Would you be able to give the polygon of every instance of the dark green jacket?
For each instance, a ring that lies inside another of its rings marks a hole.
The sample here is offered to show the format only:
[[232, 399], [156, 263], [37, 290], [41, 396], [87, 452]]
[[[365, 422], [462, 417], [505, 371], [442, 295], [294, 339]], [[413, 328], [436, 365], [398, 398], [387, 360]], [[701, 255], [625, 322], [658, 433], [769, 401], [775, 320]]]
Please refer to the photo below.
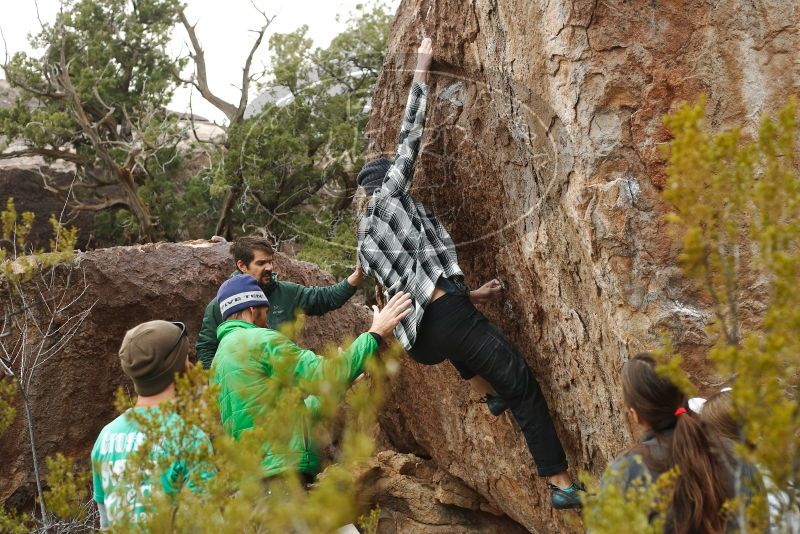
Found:
[[[276, 444], [264, 443], [264, 476], [273, 476], [287, 469], [294, 469], [300, 472], [315, 475], [320, 471], [320, 457], [311, 439], [308, 425], [319, 412], [319, 399], [311, 394], [305, 397], [306, 411], [301, 407], [294, 413], [269, 413], [270, 408], [280, 397], [280, 390], [274, 389], [288, 386], [299, 388], [324, 381], [349, 385], [362, 372], [365, 362], [378, 352], [378, 341], [370, 333], [363, 333], [337, 357], [324, 358], [301, 348], [285, 336], [272, 329], [260, 328], [248, 322], [237, 320], [227, 320], [218, 327], [219, 349], [212, 366], [211, 383], [219, 385], [219, 406], [223, 427], [226, 433], [236, 439], [244, 432], [276, 420], [279, 415], [285, 415], [286, 420], [281, 422], [291, 426], [288, 443]], [[281, 369], [292, 374], [286, 377], [280, 376]], [[272, 437], [282, 433], [273, 432]]]
[[[293, 321], [298, 313], [314, 316], [318, 316], [339, 308], [355, 293], [357, 288], [350, 285], [346, 279], [334, 285], [325, 287], [308, 287], [289, 282], [277, 280], [277, 276], [273, 273], [273, 283], [263, 289], [270, 303], [268, 322], [269, 328], [279, 330], [282, 324]], [[197, 358], [207, 370], [210, 367], [218, 346], [217, 329], [222, 322], [222, 317], [217, 299], [215, 298], [207, 305], [196, 345]]]

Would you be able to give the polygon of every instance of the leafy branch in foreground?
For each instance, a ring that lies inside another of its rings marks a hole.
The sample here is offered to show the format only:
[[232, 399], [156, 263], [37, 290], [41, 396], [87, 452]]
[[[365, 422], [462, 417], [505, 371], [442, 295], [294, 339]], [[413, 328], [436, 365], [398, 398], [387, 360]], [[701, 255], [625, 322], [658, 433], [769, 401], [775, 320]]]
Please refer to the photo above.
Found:
[[[663, 196], [677, 209], [669, 219], [683, 234], [684, 248], [680, 259], [685, 271], [699, 281], [712, 299], [715, 316], [709, 331], [715, 343], [708, 355], [721, 375], [732, 383], [733, 412], [743, 428], [742, 440], [753, 447], [740, 447], [740, 453], [763, 470], [774, 506], [773, 514], [779, 529], [787, 526], [781, 517], [800, 513], [800, 346], [800, 183], [798, 152], [800, 141], [796, 100], [791, 100], [775, 119], [765, 116], [754, 140], [745, 140], [739, 128], [712, 136], [704, 128], [705, 102], [692, 106], [686, 105], [666, 121], [676, 136], [669, 149], [669, 185]], [[750, 318], [743, 313], [746, 301], [754, 301], [765, 310]]]
[[[669, 182], [662, 196], [675, 210], [666, 217], [683, 241], [679, 260], [686, 275], [695, 280], [709, 299], [712, 317], [706, 329], [713, 344], [707, 355], [724, 381], [731, 383], [732, 416], [741, 430], [735, 447], [738, 457], [756, 467], [764, 477], [765, 488], [743, 488], [735, 479], [737, 497], [726, 503], [724, 512], [744, 531], [763, 531], [768, 520], [773, 532], [793, 532], [800, 524], [800, 324], [800, 179], [798, 157], [800, 141], [796, 100], [791, 100], [776, 118], [764, 117], [755, 137], [748, 140], [739, 128], [711, 135], [704, 124], [705, 100], [695, 105], [686, 104], [665, 120], [675, 137], [667, 148]], [[613, 484], [602, 487], [595, 496], [588, 498], [583, 515], [586, 528], [595, 533], [615, 533], [621, 525], [638, 525], [637, 532], [660, 532], [652, 512], [670, 503], [673, 495], [657, 482], [627, 495]], [[682, 356], [674, 351], [670, 339], [665, 339], [659, 371], [689, 394], [695, 387], [681, 367]], [[769, 517], [763, 512], [768, 504]]]
[[[675, 209], [666, 217], [684, 241], [679, 259], [685, 273], [697, 282], [710, 300], [712, 315], [707, 330], [713, 345], [707, 355], [724, 381], [731, 383], [732, 415], [740, 429], [736, 454], [762, 472], [767, 490], [757, 491], [748, 507], [740, 497], [726, 504], [726, 510], [742, 529], [764, 530], [764, 503], [769, 503], [772, 530], [791, 533], [800, 519], [800, 317], [800, 169], [797, 103], [792, 99], [776, 118], [764, 117], [754, 139], [746, 138], [739, 127], [712, 136], [704, 125], [705, 101], [692, 105], [686, 104], [665, 120], [675, 138], [667, 148], [669, 180], [663, 196]], [[661, 352], [667, 357], [658, 370], [689, 392], [691, 381], [680, 366], [681, 356], [675, 354], [668, 340]], [[594, 526], [597, 518], [613, 512], [620, 499], [613, 495], [590, 502], [583, 517]], [[612, 532], [611, 524], [593, 531]], [[645, 516], [652, 507], [643, 506], [638, 509]]]
[[664, 527], [672, 494], [679, 471], [675, 468], [658, 477], [653, 483], [645, 484], [640, 481], [625, 489], [621, 472], [612, 472], [601, 487], [589, 475], [583, 475], [582, 480], [589, 490], [584, 503], [583, 525], [588, 533], [610, 533], [619, 531], [620, 526], [624, 525], [632, 532], [643, 534], [660, 534], [664, 532]]

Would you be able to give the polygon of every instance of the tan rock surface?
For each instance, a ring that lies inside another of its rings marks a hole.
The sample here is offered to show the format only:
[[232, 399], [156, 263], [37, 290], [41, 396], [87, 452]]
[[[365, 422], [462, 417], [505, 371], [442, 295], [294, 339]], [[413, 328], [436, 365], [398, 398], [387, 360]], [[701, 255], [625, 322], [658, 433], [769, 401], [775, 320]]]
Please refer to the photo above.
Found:
[[[596, 473], [633, 438], [621, 399], [618, 375], [622, 363], [633, 353], [658, 346], [660, 329], [668, 330], [689, 358], [686, 366], [702, 389], [715, 386], [705, 361], [707, 306], [675, 266], [676, 243], [666, 232], [662, 216], [667, 209], [657, 196], [666, 179], [658, 147], [668, 139], [661, 117], [685, 101], [707, 94], [710, 126], [719, 129], [741, 123], [752, 134], [760, 113], [775, 111], [800, 90], [800, 5], [790, 0], [699, 2], [631, 2], [496, 0], [403, 0], [392, 31], [389, 55], [374, 98], [370, 132], [373, 152], [393, 152], [413, 65], [413, 55], [421, 35], [434, 39], [434, 62], [426, 132], [415, 180], [415, 195], [437, 212], [457, 243], [462, 268], [473, 288], [498, 275], [506, 285], [508, 300], [486, 311], [521, 348], [541, 382], [572, 465]], [[440, 465], [532, 531], [552, 532], [564, 527], [563, 515], [551, 512], [543, 483], [530, 479], [531, 459], [515, 426], [507, 417], [492, 419], [448, 364], [430, 368], [406, 362], [383, 426], [400, 449], [425, 451]], [[748, 309], [758, 309], [757, 292], [752, 290]]]
[[527, 532], [524, 528], [495, 511], [489, 513], [491, 507], [481, 496], [458, 479], [439, 468], [433, 460], [426, 460], [411, 454], [402, 454], [389, 449], [378, 453], [369, 466], [359, 477], [362, 499], [380, 507], [378, 534], [514, 534]]

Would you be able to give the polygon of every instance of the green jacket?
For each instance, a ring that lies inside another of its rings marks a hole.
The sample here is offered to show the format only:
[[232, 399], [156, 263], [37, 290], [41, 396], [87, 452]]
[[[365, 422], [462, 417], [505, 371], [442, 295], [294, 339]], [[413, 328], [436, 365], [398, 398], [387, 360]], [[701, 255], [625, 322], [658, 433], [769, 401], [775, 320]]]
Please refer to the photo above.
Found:
[[[289, 282], [277, 280], [277, 276], [273, 272], [273, 283], [263, 288], [270, 303], [268, 327], [278, 330], [282, 324], [294, 320], [298, 311], [311, 316], [321, 315], [339, 308], [355, 293], [357, 288], [350, 285], [346, 279], [334, 285], [325, 287], [308, 287]], [[213, 298], [206, 307], [196, 346], [197, 358], [207, 370], [210, 367], [218, 347], [217, 328], [223, 322], [217, 298]], [[231, 276], [239, 275], [238, 271]]]
[[[270, 404], [274, 405], [276, 392], [270, 389], [287, 382], [282, 378], [273, 376], [282, 362], [293, 362], [293, 376], [287, 377], [292, 387], [303, 387], [304, 383], [326, 380], [349, 384], [361, 373], [365, 361], [378, 352], [378, 342], [370, 333], [362, 333], [339, 357], [324, 358], [308, 350], [302, 349], [285, 336], [272, 329], [258, 327], [245, 321], [227, 320], [219, 326], [217, 333], [220, 343], [211, 368], [211, 382], [220, 386], [219, 401], [220, 413], [224, 431], [238, 440], [242, 432], [253, 428], [267, 412]], [[303, 473], [314, 475], [320, 471], [320, 458], [307, 433], [308, 416], [301, 415], [292, 421], [291, 437], [287, 446], [280, 447], [280, 452], [274, 452], [268, 443], [264, 444], [265, 456], [263, 462], [265, 476], [272, 476], [291, 468]], [[298, 414], [312, 413], [319, 410], [319, 400], [312, 395], [304, 396], [308, 410], [298, 408]]]

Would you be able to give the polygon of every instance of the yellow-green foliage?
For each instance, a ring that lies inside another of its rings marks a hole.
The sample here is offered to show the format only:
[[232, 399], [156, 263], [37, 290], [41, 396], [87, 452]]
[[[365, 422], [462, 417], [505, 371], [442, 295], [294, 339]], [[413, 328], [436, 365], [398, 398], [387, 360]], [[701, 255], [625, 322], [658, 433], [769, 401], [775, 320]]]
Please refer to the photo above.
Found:
[[375, 508], [371, 509], [369, 513], [361, 516], [358, 521], [358, 525], [363, 534], [376, 534], [379, 526], [380, 512], [380, 506]]
[[601, 487], [586, 474], [582, 478], [587, 487], [587, 495], [584, 499], [583, 520], [586, 531], [595, 534], [617, 534], [624, 525], [628, 532], [640, 534], [662, 534], [667, 513], [678, 474], [677, 468], [664, 473], [652, 483], [645, 483], [644, 479], [634, 482], [627, 490], [622, 469], [610, 472]]
[[11, 380], [0, 380], [0, 434], [5, 431], [5, 430], [13, 421], [16, 415], [16, 410], [13, 405], [13, 402], [17, 392], [17, 386], [15, 382]]
[[6, 278], [11, 278], [18, 272], [29, 271], [32, 261], [25, 258], [16, 262], [18, 254], [24, 254], [26, 239], [31, 230], [35, 217], [32, 212], [25, 212], [20, 216], [16, 210], [13, 198], [8, 198], [5, 208], [0, 214], [0, 275]]
[[[30, 351], [28, 334], [35, 331], [46, 340], [53, 342], [52, 322], [43, 330], [38, 323], [28, 321], [31, 311], [22, 283], [36, 274], [73, 259], [78, 230], [64, 227], [54, 216], [49, 220], [54, 235], [50, 242], [51, 251], [33, 250], [26, 242], [36, 219], [32, 212], [18, 214], [13, 199], [9, 198], [0, 214], [0, 301], [11, 314], [4, 315], [1, 327], [9, 337], [3, 339], [3, 374], [11, 374], [13, 378], [9, 381], [0, 381], [0, 433], [7, 429], [17, 414], [12, 402], [17, 391], [38, 365], [26, 368], [24, 364], [18, 362], [19, 355]], [[50, 511], [65, 517], [71, 515], [76, 508], [70, 508], [68, 495], [77, 498], [76, 488], [81, 484], [86, 485], [86, 478], [64, 471], [66, 461], [62, 457], [54, 460], [48, 459], [50, 492], [46, 492], [45, 501], [54, 500], [56, 506]], [[0, 507], [0, 532], [26, 532], [42, 518], [33, 518], [27, 515], [19, 516]], [[59, 350], [58, 341], [45, 348], [43, 339], [39, 354], [44, 350]], [[73, 304], [70, 304], [52, 313], [63, 313]], [[63, 331], [56, 333], [60, 339], [70, 334]], [[34, 446], [31, 441], [32, 454], [36, 457]], [[42, 516], [46, 516], [42, 502]]]
[[46, 459], [47, 467], [46, 484], [48, 488], [44, 493], [49, 512], [62, 519], [69, 520], [83, 520], [86, 514], [85, 503], [88, 499], [88, 489], [90, 482], [90, 473], [85, 471], [79, 471], [75, 469], [75, 460], [63, 456], [60, 452]]
[[30, 530], [27, 524], [30, 520], [30, 517], [26, 515], [18, 515], [12, 511], [8, 511], [0, 507], [0, 532], [7, 534], [28, 534]]
[[40, 249], [36, 250], [27, 247], [27, 238], [33, 226], [35, 219], [35, 214], [31, 212], [17, 213], [13, 198], [8, 198], [4, 211], [0, 211], [0, 281], [6, 280], [13, 283], [29, 278], [36, 270], [54, 266], [58, 264], [67, 262], [73, 259], [78, 230], [74, 227], [65, 227], [52, 215], [50, 219], [53, 237], [50, 241], [50, 250], [46, 252]]
[[2, 224], [2, 240], [9, 243], [15, 243], [18, 249], [23, 250], [26, 242], [26, 239], [31, 230], [35, 216], [32, 212], [26, 212], [22, 213], [21, 218], [16, 210], [13, 198], [8, 198], [4, 211], [0, 212], [0, 221]]
[[657, 361], [656, 372], [660, 375], [670, 380], [674, 384], [679, 387], [684, 394], [688, 396], [692, 396], [696, 394], [697, 390], [691, 380], [682, 368], [683, 358], [680, 354], [675, 354], [671, 338], [667, 335], [662, 335], [662, 345], [651, 352]]
[[[217, 388], [208, 384], [209, 374], [197, 366], [177, 381], [175, 400], [146, 415], [130, 413], [147, 438], [127, 465], [123, 477], [136, 488], [137, 500], [147, 511], [144, 516], [135, 517], [131, 505], [125, 511], [123, 521], [112, 530], [116, 532], [134, 532], [144, 530], [152, 532], [288, 532], [329, 533], [344, 525], [355, 521], [363, 510], [356, 500], [355, 474], [373, 454], [376, 417], [384, 392], [386, 361], [392, 358], [384, 354], [368, 364], [369, 377], [356, 382], [352, 387], [333, 379], [332, 366], [325, 375], [330, 379], [318, 383], [298, 382], [294, 376], [295, 361], [288, 356], [271, 360], [274, 384], [263, 398], [268, 409], [256, 419], [256, 427], [234, 440], [223, 433], [217, 403]], [[265, 481], [260, 473], [264, 443], [269, 443], [275, 454], [287, 450], [289, 440], [300, 418], [304, 419], [315, 442], [321, 446], [336, 441], [339, 453], [334, 464], [327, 466], [312, 489], [305, 491], [296, 473], [290, 470], [282, 476]], [[152, 495], [143, 495], [140, 489], [147, 478], [166, 471], [179, 457], [188, 466], [196, 466], [175, 496], [168, 496], [157, 482], [152, 485]], [[335, 366], [341, 361], [338, 347], [332, 346], [325, 350], [327, 365]], [[197, 446], [197, 428], [212, 439], [213, 449]], [[318, 404], [303, 401], [309, 395], [316, 395]], [[152, 454], [154, 443], [162, 444], [159, 455]], [[176, 414], [183, 420], [183, 424], [174, 424]]]
[[[754, 139], [745, 139], [739, 128], [712, 136], [704, 126], [705, 104], [685, 105], [666, 121], [676, 137], [669, 147], [669, 182], [663, 196], [676, 208], [669, 220], [683, 236], [683, 252], [680, 258], [686, 273], [696, 278], [712, 299], [717, 319], [709, 329], [715, 343], [709, 354], [721, 376], [732, 381], [734, 413], [743, 426], [744, 437], [753, 447], [740, 447], [740, 453], [765, 471], [771, 491], [784, 494], [787, 512], [800, 510], [800, 408], [798, 401], [800, 382], [800, 173], [797, 105], [793, 99], [775, 119], [765, 116]], [[741, 304], [744, 298], [764, 302], [766, 310], [749, 332], [745, 327]]]
[[[0, 435], [4, 432], [13, 421], [16, 415], [16, 410], [13, 405], [14, 399], [18, 391], [16, 383], [12, 380], [0, 380]], [[30, 529], [27, 525], [30, 524], [32, 518], [26, 514], [19, 515], [12, 510], [7, 510], [0, 506], [0, 532], [11, 534], [23, 534], [28, 533]]]

